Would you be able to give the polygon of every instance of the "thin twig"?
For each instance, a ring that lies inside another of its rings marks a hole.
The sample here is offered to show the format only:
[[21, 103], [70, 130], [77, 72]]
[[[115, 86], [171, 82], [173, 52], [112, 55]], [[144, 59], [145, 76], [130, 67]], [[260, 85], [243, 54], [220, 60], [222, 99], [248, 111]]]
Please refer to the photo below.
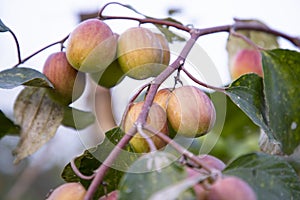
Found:
[[266, 49], [261, 47], [254, 43], [251, 39], [244, 35], [239, 33], [232, 29], [230, 32], [231, 35], [239, 38], [243, 40], [247, 43], [252, 47], [255, 49], [260, 50], [258, 51], [262, 50], [266, 50]]
[[136, 132], [137, 130], [135, 126], [134, 126], [124, 135], [116, 146], [110, 153], [104, 161], [100, 166], [95, 172], [95, 176], [90, 185], [84, 198], [84, 200], [91, 200], [98, 187], [101, 183], [103, 178], [104, 178], [105, 174], [124, 147], [125, 147]]
[[210, 173], [212, 172], [211, 169], [206, 163], [202, 162], [199, 158], [189, 151], [176, 142], [166, 135], [161, 132], [154, 129], [148, 125], [146, 125], [148, 124], [144, 125], [144, 129], [149, 131], [151, 132], [167, 143], [170, 144], [173, 148], [186, 157], [197, 164], [205, 170]]
[[57, 44], [60, 44], [65, 42], [69, 36], [69, 35], [67, 36], [61, 40], [48, 45], [41, 49], [35, 52], [29, 56], [22, 60], [21, 60], [14, 66], [12, 67], [16, 67], [21, 64], [27, 61], [41, 52], [47, 49], [48, 48], [49, 48]]
[[[179, 23], [174, 22], [161, 19], [156, 19], [148, 17], [146, 17], [146, 16], [131, 8], [128, 8], [128, 6], [120, 3], [118, 2], [111, 2], [102, 7], [98, 14], [99, 19], [104, 20], [116, 19], [131, 20], [137, 21], [141, 24], [146, 23], [158, 24], [167, 26], [168, 27], [174, 27], [180, 30], [187, 31], [185, 32], [190, 32], [191, 28], [188, 26], [183, 25]], [[102, 14], [106, 7], [113, 4], [114, 4], [122, 6], [132, 10], [137, 13], [145, 17], [146, 18], [139, 18], [124, 16], [105, 16]]]
[[225, 92], [226, 88], [220, 87], [210, 86], [212, 85], [207, 84], [202, 82], [196, 78], [183, 67], [182, 66], [182, 71], [184, 71], [187, 76], [196, 83], [207, 88], [217, 91], [221, 92]]
[[87, 176], [81, 173], [77, 167], [75, 163], [75, 158], [71, 160], [70, 164], [73, 171], [79, 178], [86, 180], [90, 180], [94, 178], [95, 176], [95, 174], [93, 174], [89, 176]]
[[145, 133], [141, 124], [136, 124], [137, 129], [140, 135], [145, 139], [148, 144], [149, 148], [151, 152], [156, 151], [157, 149], [152, 139]]
[[18, 60], [19, 64], [21, 61], [21, 57], [20, 46], [17, 38], [13, 31], [9, 29], [9, 31], [13, 37], [17, 47], [17, 52]]

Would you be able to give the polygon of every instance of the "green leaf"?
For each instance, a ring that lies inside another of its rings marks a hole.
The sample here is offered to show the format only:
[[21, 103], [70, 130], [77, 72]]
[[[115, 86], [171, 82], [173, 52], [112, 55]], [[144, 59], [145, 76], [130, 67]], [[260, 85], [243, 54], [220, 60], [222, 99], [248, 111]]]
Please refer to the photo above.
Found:
[[149, 153], [143, 156], [137, 160], [134, 164], [130, 166], [129, 170], [130, 172], [125, 174], [120, 183], [119, 190], [119, 199], [148, 199], [153, 194], [170, 185], [170, 183], [175, 183], [180, 181], [186, 178], [186, 173], [181, 165], [179, 165], [174, 161], [176, 160], [172, 154], [161, 152], [157, 152], [153, 153]]
[[[258, 143], [260, 132], [260, 128], [252, 122], [252, 120], [226, 95], [226, 115], [225, 120], [220, 137], [217, 142], [210, 154], [222, 159], [225, 163], [234, 158], [241, 155], [251, 152], [260, 150]], [[218, 103], [224, 107], [224, 101]], [[233, 147], [228, 149], [228, 146]]]
[[6, 32], [11, 30], [3, 23], [1, 19], [0, 20], [0, 32]]
[[[124, 132], [118, 127], [117, 127], [107, 132], [106, 133], [106, 137], [103, 142], [96, 147], [92, 149], [86, 151], [80, 156], [75, 159], [75, 163], [77, 167], [81, 173], [88, 176], [93, 174], [95, 169], [97, 169], [104, 161], [118, 142], [124, 136]], [[129, 145], [124, 148], [128, 151], [123, 151], [109, 169], [103, 180], [107, 185], [102, 187], [99, 187], [96, 193], [94, 198], [96, 199], [116, 189], [125, 170], [126, 171], [133, 161], [136, 159], [129, 151], [133, 152], [133, 151]], [[78, 177], [76, 175], [72, 169], [70, 163], [64, 168], [62, 173], [62, 177], [65, 181], [69, 182], [80, 181], [87, 189], [92, 181], [90, 180], [85, 180]]]
[[221, 137], [233, 137], [237, 139], [243, 139], [247, 136], [254, 133], [259, 133], [259, 127], [253, 123], [249, 117], [228, 97], [230, 96], [227, 96], [226, 101], [226, 116], [224, 124], [222, 131]]
[[20, 127], [19, 126], [14, 124], [14, 122], [10, 120], [10, 119], [6, 117], [4, 113], [3, 113], [1, 109], [0, 112], [0, 125], [1, 123], [0, 130], [0, 139], [4, 136], [10, 134], [19, 134], [20, 130]]
[[235, 160], [227, 166], [227, 168], [222, 172], [226, 175], [230, 175], [237, 176], [241, 178], [247, 182], [254, 190], [259, 200], [272, 199], [272, 200], [293, 199], [300, 199], [300, 182], [299, 178], [292, 167], [282, 158], [278, 156], [272, 156], [268, 154], [260, 153], [252, 153], [240, 157]]
[[247, 114], [247, 115], [254, 123], [262, 128], [266, 133], [270, 133], [271, 131], [268, 126], [266, 117], [265, 108], [265, 103], [263, 89], [263, 83], [262, 78], [254, 74], [247, 74], [242, 76], [236, 80], [227, 88], [225, 92], [236, 105]]
[[[164, 189], [161, 190], [157, 192], [150, 197], [150, 200], [160, 200], [162, 199], [167, 200], [171, 200], [178, 199], [178, 198], [182, 193], [186, 191], [190, 188], [209, 177], [207, 175], [199, 174], [198, 174], [191, 177], [185, 179], [177, 183], [173, 184], [172, 184]], [[196, 197], [191, 194], [193, 193], [186, 193], [186, 195], [191, 195], [189, 196], [184, 196], [184, 199], [195, 199]]]
[[[169, 42], [171, 43], [175, 41], [179, 41], [183, 42], [187, 40], [183, 37], [182, 37], [175, 33], [168, 29], [170, 28], [162, 25], [156, 24], [154, 24], [165, 36], [168, 41]], [[169, 19], [171, 18], [166, 18]]]
[[269, 125], [276, 139], [281, 142], [282, 150], [285, 154], [291, 154], [300, 143], [300, 106], [299, 102], [300, 96], [300, 78], [299, 80], [300, 72], [300, 52], [278, 49], [276, 50], [262, 51], [262, 58], [264, 74], [264, 92], [267, 105], [267, 110]]
[[23, 68], [19, 67], [17, 68], [13, 68], [4, 70], [0, 72], [0, 88], [6, 89], [10, 89], [21, 85], [29, 86], [42, 87], [53, 87], [50, 81], [43, 74], [36, 70], [29, 68]]
[[20, 93], [17, 98], [15, 102], [14, 109], [14, 113], [17, 124], [21, 126], [20, 140], [15, 150], [14, 151], [15, 159], [14, 163], [17, 163], [23, 159], [37, 151], [41, 147], [53, 137], [63, 118], [63, 107], [55, 103], [48, 97], [44, 88], [26, 87]]
[[61, 124], [67, 127], [74, 128], [74, 129], [79, 130], [83, 129], [87, 127], [95, 122], [95, 115], [94, 117], [93, 113], [79, 110], [75, 108], [69, 107], [66, 106], [64, 109], [64, 116]]

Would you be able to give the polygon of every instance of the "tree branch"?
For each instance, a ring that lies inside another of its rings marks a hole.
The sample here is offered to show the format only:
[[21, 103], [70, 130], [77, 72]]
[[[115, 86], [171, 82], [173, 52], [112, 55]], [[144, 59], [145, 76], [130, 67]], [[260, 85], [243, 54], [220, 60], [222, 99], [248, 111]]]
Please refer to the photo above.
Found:
[[61, 44], [65, 42], [69, 36], [69, 35], [67, 36], [61, 40], [48, 45], [41, 49], [35, 52], [29, 56], [22, 60], [20, 59], [18, 63], [14, 66], [12, 67], [16, 67], [21, 64], [27, 61], [41, 52], [57, 44]]
[[126, 133], [116, 146], [104, 161], [102, 165], [95, 171], [96, 175], [88, 189], [88, 190], [84, 199], [86, 200], [90, 200], [96, 191], [102, 180], [105, 174], [110, 167], [121, 151], [134, 135], [137, 131], [138, 126], [144, 127], [148, 114], [149, 110], [151, 106], [155, 95], [160, 85], [177, 69], [185, 63], [185, 59], [192, 48], [195, 42], [196, 42], [197, 36], [196, 32], [191, 32], [191, 38], [187, 42], [180, 54], [180, 56], [168, 67], [159, 75], [151, 82], [150, 88], [143, 105], [142, 110], [137, 120], [136, 124], [132, 127], [128, 133]]

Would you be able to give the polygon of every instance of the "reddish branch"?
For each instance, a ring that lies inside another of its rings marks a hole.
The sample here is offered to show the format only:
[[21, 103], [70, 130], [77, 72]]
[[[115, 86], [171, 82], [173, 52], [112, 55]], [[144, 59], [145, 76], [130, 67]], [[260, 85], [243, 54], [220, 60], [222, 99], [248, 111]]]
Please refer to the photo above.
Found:
[[[103, 20], [116, 19], [135, 20], [142, 24], [144, 23], [148, 23], [164, 25], [168, 27], [173, 27], [190, 33], [191, 37], [186, 43], [177, 59], [158, 76], [151, 82], [149, 90], [145, 99], [143, 107], [134, 127], [124, 136], [109, 155], [101, 166], [97, 169], [95, 178], [93, 180], [89, 188], [85, 197], [85, 200], [91, 199], [97, 188], [100, 184], [106, 172], [117, 157], [121, 151], [133, 136], [137, 129], [136, 127], [141, 127], [153, 132], [156, 132], [146, 125], [146, 120], [155, 95], [160, 85], [176, 70], [183, 66], [186, 58], [198, 38], [204, 35], [221, 32], [230, 32], [238, 30], [253, 30], [260, 31], [282, 37], [292, 42], [295, 46], [300, 47], [300, 38], [290, 36], [261, 24], [251, 24], [237, 20], [233, 25], [228, 25], [199, 29], [193, 29], [187, 26], [185, 26], [179, 23], [158, 19], [148, 18], [138, 18], [122, 16], [105, 16], [102, 14], [107, 5], [116, 4], [127, 7], [127, 6], [116, 2], [112, 2], [105, 5], [99, 12], [99, 19]], [[170, 144], [178, 151], [196, 163], [203, 168], [210, 172], [210, 168], [200, 161], [190, 152], [186, 150], [177, 143], [173, 141], [167, 136], [158, 133], [158, 135], [161, 139]], [[201, 85], [217, 91], [224, 91], [224, 88], [219, 88], [212, 86], [210, 86], [197, 80], [183, 68], [184, 71], [192, 80]]]
[[[99, 12], [99, 19], [102, 20], [116, 19], [133, 20], [137, 21], [141, 24], [145, 23], [149, 23], [163, 25], [167, 27], [174, 27], [183, 31], [189, 32], [191, 36], [185, 45], [177, 59], [150, 83], [149, 89], [141, 112], [134, 127], [127, 133], [125, 135], [111, 152], [100, 167], [96, 170], [94, 175], [90, 176], [85, 176], [78, 171], [76, 171], [78, 175], [88, 179], [94, 177], [85, 197], [85, 200], [91, 199], [104, 178], [105, 174], [119, 154], [137, 131], [137, 127], [144, 128], [153, 132], [156, 132], [146, 125], [146, 120], [155, 95], [160, 85], [176, 70], [183, 66], [186, 58], [196, 41], [201, 36], [221, 32], [226, 32], [231, 33], [240, 30], [252, 30], [259, 31], [275, 35], [287, 39], [296, 46], [300, 48], [300, 38], [291, 36], [276, 30], [270, 28], [262, 24], [254, 23], [249, 23], [237, 20], [233, 25], [226, 25], [200, 29], [196, 29], [171, 21], [151, 18], [147, 17], [127, 6], [117, 2], [113, 2], [105, 5]], [[111, 4], [115, 4], [123, 6], [133, 10], [135, 12], [144, 16], [144, 18], [140, 18], [121, 16], [105, 16], [102, 14], [106, 7]], [[203, 168], [210, 172], [209, 167], [199, 161], [194, 155], [166, 136], [158, 133], [158, 136], [166, 142], [170, 144], [178, 151], [196, 163]], [[16, 67], [20, 64], [25, 62], [34, 56], [48, 48], [57, 44], [62, 44], [67, 40], [68, 36], [59, 41], [51, 44], [41, 49], [22, 60], [21, 60], [19, 44], [17, 44], [19, 58], [19, 62], [13, 67]], [[220, 88], [208, 85], [199, 81], [183, 68], [181, 69], [194, 81], [200, 85], [214, 90], [223, 92], [225, 88]], [[149, 85], [144, 85], [139, 92], [140, 92]], [[71, 162], [74, 168], [76, 167], [74, 163]]]

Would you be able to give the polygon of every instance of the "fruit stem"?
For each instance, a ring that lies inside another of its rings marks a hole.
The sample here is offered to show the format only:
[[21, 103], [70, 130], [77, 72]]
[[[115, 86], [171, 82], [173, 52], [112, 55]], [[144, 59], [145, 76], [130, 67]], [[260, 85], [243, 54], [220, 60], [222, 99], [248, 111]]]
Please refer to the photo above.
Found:
[[65, 42], [69, 36], [69, 35], [67, 36], [61, 40], [48, 45], [39, 50], [35, 52], [29, 56], [22, 60], [20, 59], [18, 63], [12, 67], [14, 68], [23, 63], [27, 61], [41, 52], [47, 49], [48, 48], [53, 46], [57, 44], [61, 44]]
[[150, 126], [146, 124], [145, 126], [144, 124], [144, 129], [145, 129], [151, 132], [167, 143], [169, 144], [176, 150], [181, 154], [197, 164], [205, 170], [211, 174], [212, 172], [209, 166], [207, 165], [199, 159], [199, 158], [176, 142], [166, 135], [162, 133], [161, 132], [154, 129]]
[[75, 159], [72, 159], [70, 163], [72, 169], [75, 174], [82, 179], [86, 180], [90, 180], [94, 178], [95, 176], [95, 174], [88, 176], [85, 175], [80, 172], [75, 163]]
[[[195, 33], [191, 33], [191, 38], [187, 42], [181, 52], [178, 58], [159, 75], [152, 81], [147, 95], [140, 114], [136, 122], [137, 124], [141, 124], [143, 129], [144, 128], [149, 111], [153, 101], [155, 95], [160, 85], [176, 70], [183, 65], [188, 54], [192, 48], [198, 37]], [[116, 146], [107, 157], [104, 161], [102, 165], [95, 171], [95, 176], [90, 185], [84, 198], [84, 200], [90, 200], [93, 196], [102, 180], [104, 178], [105, 174], [110, 167], [121, 151], [134, 135], [137, 131], [137, 126], [133, 126], [122, 138]], [[185, 154], [189, 154], [192, 158], [193, 154], [186, 150], [185, 149]]]
[[233, 36], [240, 38], [250, 45], [252, 47], [255, 49], [257, 49], [258, 51], [262, 51], [267, 49], [261, 47], [254, 43], [251, 39], [244, 35], [237, 32], [233, 30], [229, 32], [231, 33], [230, 34]]
[[149, 137], [148, 136], [144, 131], [141, 124], [136, 124], [137, 130], [139, 133], [146, 141], [147, 142], [151, 152], [154, 151], [158, 150], [157, 149], [152, 139]]
[[[103, 6], [99, 12], [98, 16], [100, 20], [118, 19], [133, 20], [137, 21], [141, 24], [144, 23], [148, 23], [164, 25], [168, 27], [174, 27], [180, 30], [186, 31], [187, 32], [191, 32], [193, 29], [188, 26], [182, 25], [181, 23], [175, 22], [159, 19], [152, 18], [146, 16], [129, 6], [116, 2], [110, 2]], [[300, 37], [294, 37], [279, 31], [272, 29], [266, 25], [255, 23], [252, 24], [238, 20], [235, 20], [235, 23], [231, 25], [226, 25], [207, 28], [200, 29], [196, 29], [199, 31], [198, 37], [204, 35], [220, 32], [229, 32], [239, 30], [254, 30], [272, 34], [286, 39], [292, 43], [296, 46], [300, 48]], [[137, 13], [145, 17], [146, 18], [139, 18], [123, 16], [103, 16], [102, 14], [106, 7], [112, 4], [117, 4], [132, 10]]]
[[183, 66], [184, 63], [186, 58], [196, 41], [198, 37], [196, 32], [191, 32], [191, 37], [186, 43], [177, 59], [170, 65], [159, 75], [152, 81], [147, 95], [144, 102], [141, 113], [140, 114], [137, 120], [137, 123], [144, 125], [146, 124], [146, 120], [151, 106], [156, 93], [159, 87], [174, 71]]
[[21, 56], [20, 47], [17, 37], [13, 31], [9, 29], [8, 31], [10, 32], [13, 37], [16, 44], [17, 50], [18, 61], [20, 64], [21, 60]]
[[184, 71], [187, 76], [196, 83], [207, 88], [220, 92], [225, 92], [226, 90], [226, 88], [212, 86], [208, 84], [202, 82], [196, 78], [183, 67], [182, 66], [182, 71]]

